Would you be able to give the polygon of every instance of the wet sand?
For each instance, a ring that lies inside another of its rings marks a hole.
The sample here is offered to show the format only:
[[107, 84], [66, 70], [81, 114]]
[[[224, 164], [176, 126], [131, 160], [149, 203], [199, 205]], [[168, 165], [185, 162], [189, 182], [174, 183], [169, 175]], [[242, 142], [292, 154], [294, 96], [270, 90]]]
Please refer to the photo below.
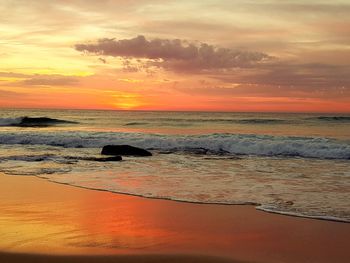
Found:
[[101, 256], [92, 255], [88, 256], [74, 255], [50, 255], [28, 254], [0, 253], [0, 262], [4, 263], [11, 262], [19, 263], [23, 262], [30, 263], [41, 263], [45, 262], [56, 263], [121, 263], [162, 263], [166, 262], [171, 263], [195, 263], [199, 262], [204, 263], [244, 263], [241, 261], [236, 261], [229, 259], [225, 259], [217, 257], [204, 256], [184, 255], [173, 255], [169, 254], [157, 255], [115, 255]]
[[38, 178], [26, 176], [7, 176], [0, 173], [0, 252], [0, 262], [155, 262], [227, 262], [231, 261], [258, 262], [348, 262], [350, 255], [348, 244], [350, 237], [350, 224], [285, 216], [257, 211], [253, 206], [223, 205], [209, 205], [184, 203], [162, 200], [156, 200], [84, 189], [49, 182]]

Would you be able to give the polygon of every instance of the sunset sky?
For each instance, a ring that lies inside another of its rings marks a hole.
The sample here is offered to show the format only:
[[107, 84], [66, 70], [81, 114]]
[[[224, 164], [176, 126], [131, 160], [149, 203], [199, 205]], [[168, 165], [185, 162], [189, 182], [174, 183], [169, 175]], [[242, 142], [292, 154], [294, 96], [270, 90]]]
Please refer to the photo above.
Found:
[[35, 108], [119, 109], [128, 110], [178, 110], [247, 111], [326, 112], [350, 112], [350, 0], [319, 1], [279, 0], [234, 0], [230, 1], [200, 0], [196, 1], [118, 0], [0, 0], [0, 107]]

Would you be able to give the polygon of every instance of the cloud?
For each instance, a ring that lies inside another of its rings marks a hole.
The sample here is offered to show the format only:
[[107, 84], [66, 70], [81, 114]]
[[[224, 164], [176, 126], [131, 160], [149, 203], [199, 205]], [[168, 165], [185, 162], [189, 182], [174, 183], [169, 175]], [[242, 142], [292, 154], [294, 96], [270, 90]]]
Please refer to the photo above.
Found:
[[27, 74], [26, 74], [11, 72], [0, 72], [0, 78], [27, 78], [31, 76]]
[[[13, 91], [4, 90], [0, 90], [0, 96], [2, 99], [6, 98], [4, 99], [9, 98], [14, 98], [19, 96], [21, 94]], [[22, 92], [21, 96], [23, 94]]]
[[102, 58], [98, 58], [99, 62], [100, 61], [104, 64], [106, 64], [107, 63], [106, 59]]
[[[26, 74], [11, 72], [0, 72], [0, 80], [5, 77], [5, 79], [2, 81], [6, 83], [1, 86], [17, 86], [21, 85], [26, 86], [65, 86], [78, 84], [81, 77], [73, 76], [68, 76], [56, 74], [49, 74], [43, 75], [45, 74]], [[6, 78], [10, 78], [13, 80], [7, 81]]]
[[286, 86], [307, 87], [310, 91], [323, 88], [329, 89], [343, 87], [350, 88], [350, 80], [348, 76], [350, 75], [350, 65], [343, 65], [311, 64], [290, 64], [282, 62], [279, 62], [275, 64], [266, 65], [263, 67], [244, 72], [238, 72], [238, 74], [229, 74], [231, 73], [217, 75], [213, 77], [227, 83], [254, 84], [258, 84], [280, 86]]
[[196, 96], [226, 97], [229, 98], [249, 97], [272, 98], [283, 98], [287, 97], [294, 98], [319, 98], [327, 100], [331, 100], [336, 99], [340, 101], [344, 100], [348, 101], [350, 97], [350, 89], [345, 87], [337, 87], [329, 89], [323, 88], [315, 89], [315, 88], [296, 86], [289, 86], [261, 85], [256, 85], [242, 84], [234, 87], [230, 86], [207, 86], [192, 88], [177, 87], [176, 90], [184, 93]]
[[22, 81], [21, 83], [25, 85], [38, 86], [64, 86], [77, 84], [79, 82], [78, 78], [69, 76], [53, 75], [39, 75]]
[[[123, 58], [124, 71], [133, 72], [150, 69], [157, 67], [180, 73], [186, 73], [201, 74], [207, 78], [217, 80], [216, 84], [225, 88], [205, 89], [204, 93], [216, 92], [223, 95], [239, 95], [244, 93], [259, 96], [279, 94], [278, 96], [286, 95], [291, 96], [310, 96], [325, 97], [327, 93], [335, 97], [349, 96], [350, 81], [349, 77], [350, 71], [350, 65], [338, 65], [322, 63], [298, 63], [298, 61], [283, 61], [263, 53], [236, 50], [217, 47], [204, 43], [194, 43], [181, 40], [158, 39], [148, 40], [142, 35], [135, 38], [118, 40], [112, 39], [100, 39], [95, 43], [75, 45], [77, 50], [97, 55], [103, 55]], [[231, 90], [226, 88], [226, 85], [241, 85], [240, 89]]]
[[159, 67], [169, 70], [185, 72], [193, 72], [217, 70], [225, 70], [233, 68], [248, 67], [264, 62], [271, 59], [269, 55], [259, 52], [250, 52], [218, 47], [204, 43], [192, 43], [187, 41], [176, 39], [156, 39], [148, 40], [141, 35], [134, 38], [117, 40], [113, 39], [99, 39], [96, 43], [76, 44], [75, 49], [79, 51], [99, 55], [118, 57], [129, 59], [148, 59], [149, 61], [144, 64], [150, 67]]
[[270, 64], [259, 67], [246, 69], [238, 69], [234, 71], [208, 75], [210, 81], [201, 81], [200, 86], [192, 85], [184, 85], [176, 87], [175, 90], [195, 96], [228, 97], [278, 97], [283, 98], [287, 97], [292, 98], [318, 98], [324, 100], [328, 100], [349, 101], [350, 97], [350, 65], [344, 65], [308, 64], [294, 64], [278, 61], [274, 64]]

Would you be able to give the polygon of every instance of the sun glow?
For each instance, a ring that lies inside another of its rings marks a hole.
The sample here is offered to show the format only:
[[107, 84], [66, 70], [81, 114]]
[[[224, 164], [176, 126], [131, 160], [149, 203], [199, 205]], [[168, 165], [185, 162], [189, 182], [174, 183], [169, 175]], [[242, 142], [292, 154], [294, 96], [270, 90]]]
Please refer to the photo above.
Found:
[[[338, 15], [340, 3], [330, 3], [327, 9], [317, 1], [304, 5], [274, 0], [262, 5], [239, 0], [233, 5], [224, 0], [215, 2], [215, 12], [208, 6], [209, 1], [193, 1], [188, 5], [173, 3], [171, 16], [164, 17], [164, 5], [152, 5], [147, 1], [132, 1], [135, 8], [125, 8], [117, 1], [108, 1], [108, 7], [95, 1], [64, 1], [60, 5], [53, 1], [40, 1], [40, 4], [16, 5], [14, 0], [0, 4], [0, 13], [9, 14], [0, 24], [0, 107], [67, 108], [96, 109], [229, 111], [265, 111], [350, 112], [349, 65], [349, 46], [344, 37], [348, 35], [349, 21]], [[291, 22], [288, 12], [279, 12], [290, 9], [299, 11], [294, 13], [296, 19]], [[192, 14], [199, 11], [205, 19], [193, 19]], [[342, 4], [344, 12], [350, 8], [349, 4]], [[115, 25], [116, 15], [119, 19]]]
[[115, 101], [112, 105], [115, 108], [125, 110], [135, 109], [138, 108], [143, 105], [142, 101], [141, 100], [140, 95], [131, 93], [120, 93], [122, 94], [117, 94], [112, 96]]

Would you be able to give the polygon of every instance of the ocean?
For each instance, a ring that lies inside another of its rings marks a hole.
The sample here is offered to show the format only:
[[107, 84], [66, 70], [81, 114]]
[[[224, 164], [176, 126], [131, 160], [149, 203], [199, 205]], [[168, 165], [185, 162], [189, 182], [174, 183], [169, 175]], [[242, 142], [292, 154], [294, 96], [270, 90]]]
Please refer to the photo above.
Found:
[[[334, 114], [258, 113], [129, 111], [56, 110], [0, 109], [0, 172], [15, 176], [36, 176], [54, 182], [92, 189], [135, 195], [150, 198], [157, 198], [188, 202], [223, 204], [229, 205], [242, 204], [255, 205], [257, 209], [281, 214], [337, 221], [350, 222], [350, 115]], [[99, 157], [103, 146], [110, 144], [127, 144], [149, 150], [153, 153], [153, 157], [124, 157], [122, 162], [95, 162], [90, 157]]]

